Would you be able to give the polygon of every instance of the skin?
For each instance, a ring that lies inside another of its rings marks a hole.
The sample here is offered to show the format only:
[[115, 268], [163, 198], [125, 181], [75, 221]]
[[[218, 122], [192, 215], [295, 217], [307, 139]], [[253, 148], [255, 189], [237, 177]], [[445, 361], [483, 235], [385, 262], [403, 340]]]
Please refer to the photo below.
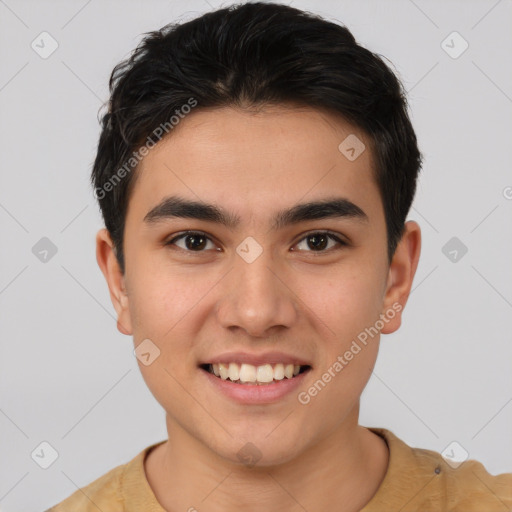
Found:
[[[126, 275], [121, 275], [109, 234], [104, 228], [97, 233], [97, 261], [107, 281], [120, 332], [133, 337], [135, 347], [147, 337], [160, 348], [160, 356], [149, 366], [138, 363], [146, 384], [165, 411], [169, 440], [149, 453], [144, 465], [148, 481], [159, 502], [166, 510], [251, 511], [314, 511], [343, 508], [345, 512], [358, 511], [372, 499], [385, 475], [390, 457], [385, 441], [358, 423], [360, 397], [375, 366], [381, 335], [376, 336], [306, 405], [299, 403], [295, 391], [274, 404], [241, 406], [209, 386], [197, 364], [223, 352], [281, 350], [307, 359], [312, 367], [299, 391], [308, 389], [349, 347], [358, 334], [398, 303], [405, 308], [420, 255], [421, 237], [419, 225], [411, 220], [388, 267], [386, 228], [381, 196], [371, 174], [372, 158], [369, 138], [344, 120], [319, 110], [279, 106], [251, 112], [230, 108], [193, 111], [141, 161], [138, 179], [129, 203], [125, 231]], [[273, 232], [269, 223], [274, 212], [307, 201], [334, 196], [347, 197], [368, 214], [368, 224], [345, 218], [307, 221]], [[211, 222], [192, 219], [171, 219], [150, 227], [142, 219], [162, 198], [174, 194], [219, 205], [241, 217], [241, 224], [233, 230]], [[185, 230], [203, 231], [210, 238], [206, 246], [194, 252], [183, 238], [170, 247], [163, 244]], [[306, 236], [319, 230], [330, 230], [351, 241], [346, 247], [333, 242], [318, 251]], [[249, 235], [257, 240], [264, 252], [250, 265], [236, 253], [237, 246]], [[349, 161], [337, 147], [351, 133], [366, 144], [366, 150], [354, 161]], [[241, 463], [236, 454], [249, 441], [261, 451], [261, 458], [253, 468]], [[402, 310], [380, 330], [382, 334], [392, 333], [400, 327]]]

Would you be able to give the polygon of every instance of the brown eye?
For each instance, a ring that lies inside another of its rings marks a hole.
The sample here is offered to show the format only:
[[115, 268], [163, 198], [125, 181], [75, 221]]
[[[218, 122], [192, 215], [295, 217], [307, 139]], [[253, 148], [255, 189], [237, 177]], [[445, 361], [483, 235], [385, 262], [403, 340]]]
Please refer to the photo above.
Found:
[[346, 243], [336, 236], [330, 233], [326, 232], [315, 232], [307, 235], [301, 240], [297, 246], [306, 241], [306, 245], [308, 248], [312, 248], [312, 250], [304, 249], [299, 250], [306, 250], [306, 252], [329, 252], [333, 247], [332, 245], [326, 250], [330, 241], [334, 241], [334, 249], [337, 243], [339, 247], [340, 246], [348, 245]]
[[[180, 248], [187, 251], [192, 252], [203, 252], [209, 241], [213, 244], [208, 236], [203, 233], [199, 232], [188, 232], [180, 235], [168, 241], [165, 245], [176, 245]], [[175, 242], [183, 240], [184, 244], [180, 246]]]

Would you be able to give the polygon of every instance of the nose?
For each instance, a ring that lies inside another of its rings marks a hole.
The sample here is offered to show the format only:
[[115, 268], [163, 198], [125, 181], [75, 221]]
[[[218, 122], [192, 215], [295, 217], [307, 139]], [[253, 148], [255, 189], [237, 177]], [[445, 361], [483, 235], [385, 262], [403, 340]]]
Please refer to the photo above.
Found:
[[266, 255], [268, 251], [264, 251], [256, 260], [249, 263], [236, 254], [234, 258], [234, 267], [221, 282], [222, 288], [216, 310], [218, 320], [223, 327], [232, 331], [243, 330], [248, 335], [254, 337], [267, 337], [286, 328], [290, 328], [296, 322], [298, 313], [298, 300], [293, 291], [293, 285], [288, 283], [282, 267], [274, 264], [271, 257]]

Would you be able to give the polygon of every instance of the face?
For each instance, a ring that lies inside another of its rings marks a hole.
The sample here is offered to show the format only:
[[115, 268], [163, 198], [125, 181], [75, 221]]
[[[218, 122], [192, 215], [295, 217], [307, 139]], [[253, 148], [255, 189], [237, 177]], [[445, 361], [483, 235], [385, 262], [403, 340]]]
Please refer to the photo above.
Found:
[[[411, 251], [400, 245], [391, 268], [387, 260], [386, 227], [381, 197], [372, 176], [371, 144], [364, 134], [346, 122], [316, 110], [276, 107], [253, 113], [227, 108], [192, 112], [142, 160], [127, 212], [124, 243], [126, 270], [124, 277], [119, 273], [107, 231], [98, 232], [98, 261], [108, 280], [121, 332], [133, 335], [135, 348], [144, 343], [139, 367], [151, 392], [166, 411], [168, 428], [178, 436], [199, 442], [213, 456], [239, 463], [244, 451], [264, 465], [289, 461], [341, 429], [356, 426], [359, 398], [369, 379], [377, 357], [380, 335], [397, 329], [419, 255], [419, 241], [411, 262]], [[357, 158], [341, 143], [349, 136], [358, 138], [366, 147]], [[271, 383], [234, 383], [231, 379], [253, 380], [255, 372], [259, 382], [273, 379]], [[331, 201], [325, 208], [299, 205]], [[291, 366], [300, 374], [282, 376]], [[164, 199], [175, 199], [159, 209]]]

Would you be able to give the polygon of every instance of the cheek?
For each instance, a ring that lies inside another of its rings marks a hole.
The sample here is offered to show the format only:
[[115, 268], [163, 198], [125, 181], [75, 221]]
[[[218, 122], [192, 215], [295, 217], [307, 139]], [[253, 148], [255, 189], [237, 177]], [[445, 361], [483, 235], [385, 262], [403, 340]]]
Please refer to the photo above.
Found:
[[356, 268], [346, 268], [337, 272], [335, 270], [327, 276], [317, 276], [308, 284], [303, 283], [301, 295], [305, 303], [328, 328], [329, 338], [334, 338], [339, 342], [357, 334], [361, 329], [374, 324], [379, 315], [382, 302], [379, 292], [379, 288], [376, 284], [379, 280], [377, 275], [366, 267], [360, 271]]
[[208, 288], [209, 284], [206, 280], [201, 281], [192, 275], [185, 272], [181, 273], [175, 269], [171, 271], [153, 266], [145, 265], [138, 274], [132, 277], [131, 296], [129, 301], [132, 318], [136, 319], [136, 328], [150, 330], [153, 336], [161, 338], [170, 335], [169, 329], [175, 330], [179, 325], [180, 319], [185, 318], [193, 309]]
[[186, 271], [182, 272], [178, 269], [158, 269], [154, 266], [150, 268], [146, 266], [132, 282], [132, 294], [129, 302], [133, 328], [134, 343], [136, 347], [144, 340], [149, 338], [158, 348], [159, 354], [154, 364], [162, 369], [159, 373], [150, 366], [139, 365], [142, 373], [150, 389], [156, 391], [167, 386], [173, 387], [175, 383], [166, 373], [164, 369], [181, 380], [196, 363], [193, 350], [205, 321], [204, 312], [208, 292], [219, 279], [214, 277], [199, 276], [195, 273]]
[[190, 331], [190, 321], [193, 317], [194, 307], [204, 292], [201, 287], [191, 286], [190, 279], [184, 279], [175, 272], [171, 275], [153, 266], [140, 271], [132, 284], [132, 296], [130, 300], [130, 309], [133, 321], [134, 346], [138, 346], [144, 340], [149, 339], [158, 348], [154, 349], [157, 356], [148, 366], [141, 361], [137, 362], [145, 383], [159, 403], [167, 410], [171, 410], [175, 407], [183, 407], [185, 411], [187, 406], [182, 387], [178, 384], [184, 381], [194, 361], [192, 357], [191, 340], [195, 337]]
[[[327, 400], [328, 395], [338, 403], [350, 403], [359, 396], [370, 378], [377, 358], [380, 334], [374, 327], [379, 318], [381, 302], [376, 284], [377, 276], [368, 271], [359, 272], [355, 270], [349, 273], [338, 273], [338, 278], [323, 283], [309, 295], [307, 303], [328, 328], [322, 328], [323, 354], [321, 358], [319, 371], [323, 374], [330, 371], [330, 375], [325, 376], [326, 381], [330, 379], [330, 392], [324, 394], [322, 399]], [[334, 379], [331, 374], [337, 375]]]

